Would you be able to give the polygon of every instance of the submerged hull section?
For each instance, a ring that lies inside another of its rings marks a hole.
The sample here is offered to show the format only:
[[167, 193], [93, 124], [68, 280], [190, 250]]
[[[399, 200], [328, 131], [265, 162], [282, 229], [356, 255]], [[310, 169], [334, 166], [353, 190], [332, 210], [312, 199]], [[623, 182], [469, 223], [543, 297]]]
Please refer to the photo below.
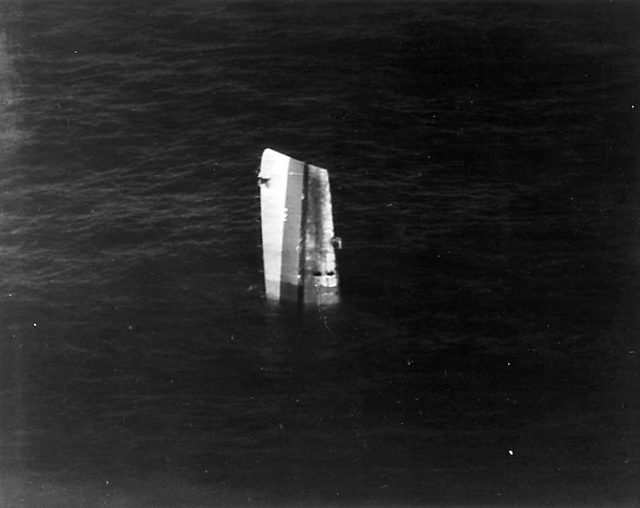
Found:
[[261, 214], [263, 255], [266, 295], [270, 300], [299, 302], [306, 304], [330, 304], [338, 302], [338, 278], [334, 246], [334, 232], [328, 171], [296, 160], [267, 148], [263, 153], [259, 178], [261, 190]]

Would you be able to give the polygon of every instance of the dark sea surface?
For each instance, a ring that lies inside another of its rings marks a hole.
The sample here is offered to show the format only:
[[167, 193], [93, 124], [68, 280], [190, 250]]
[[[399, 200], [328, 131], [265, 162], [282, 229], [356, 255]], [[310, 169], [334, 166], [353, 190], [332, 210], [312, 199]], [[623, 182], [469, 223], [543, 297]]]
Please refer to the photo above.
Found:
[[[441, 505], [638, 505], [640, 485], [639, 335], [640, 331], [640, 4], [633, 2], [334, 1], [110, 0], [0, 0], [0, 507], [127, 507]], [[338, 254], [343, 299], [339, 307], [302, 310], [269, 307], [263, 296], [257, 168], [265, 146], [330, 169], [336, 229], [345, 246]]]

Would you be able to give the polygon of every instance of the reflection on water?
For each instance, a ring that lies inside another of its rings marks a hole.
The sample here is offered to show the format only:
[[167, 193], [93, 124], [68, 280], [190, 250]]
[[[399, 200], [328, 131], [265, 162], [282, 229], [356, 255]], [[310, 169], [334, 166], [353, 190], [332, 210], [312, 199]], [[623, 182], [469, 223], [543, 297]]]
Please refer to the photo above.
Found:
[[17, 140], [16, 117], [13, 106], [17, 99], [14, 89], [13, 81], [15, 74], [11, 60], [11, 53], [8, 47], [7, 37], [0, 27], [0, 150], [4, 152], [16, 144]]

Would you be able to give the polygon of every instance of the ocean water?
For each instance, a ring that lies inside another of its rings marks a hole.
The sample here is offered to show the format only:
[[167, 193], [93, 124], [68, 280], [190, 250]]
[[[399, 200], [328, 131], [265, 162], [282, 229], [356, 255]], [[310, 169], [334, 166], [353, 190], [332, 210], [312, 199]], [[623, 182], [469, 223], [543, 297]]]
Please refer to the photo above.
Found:
[[[176, 507], [233, 506], [634, 505], [639, 503], [638, 308], [640, 301], [639, 219], [640, 9], [634, 1], [530, 1], [144, 0], [3, 0], [0, 4], [0, 505], [4, 507]], [[263, 297], [257, 168], [265, 146], [330, 169], [336, 230], [345, 247], [338, 254], [343, 299], [339, 307], [299, 310], [269, 306]]]

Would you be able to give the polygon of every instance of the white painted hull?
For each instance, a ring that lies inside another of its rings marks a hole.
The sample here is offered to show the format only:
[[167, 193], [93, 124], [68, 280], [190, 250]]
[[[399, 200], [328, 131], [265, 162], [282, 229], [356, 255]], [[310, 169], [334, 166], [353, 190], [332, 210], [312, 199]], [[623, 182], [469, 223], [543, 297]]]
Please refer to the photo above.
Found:
[[338, 301], [338, 279], [333, 242], [334, 233], [328, 172], [324, 169], [304, 163], [267, 148], [263, 153], [259, 178], [261, 190], [261, 213], [263, 254], [266, 295], [269, 299], [279, 301], [295, 301], [307, 304], [330, 304]]

